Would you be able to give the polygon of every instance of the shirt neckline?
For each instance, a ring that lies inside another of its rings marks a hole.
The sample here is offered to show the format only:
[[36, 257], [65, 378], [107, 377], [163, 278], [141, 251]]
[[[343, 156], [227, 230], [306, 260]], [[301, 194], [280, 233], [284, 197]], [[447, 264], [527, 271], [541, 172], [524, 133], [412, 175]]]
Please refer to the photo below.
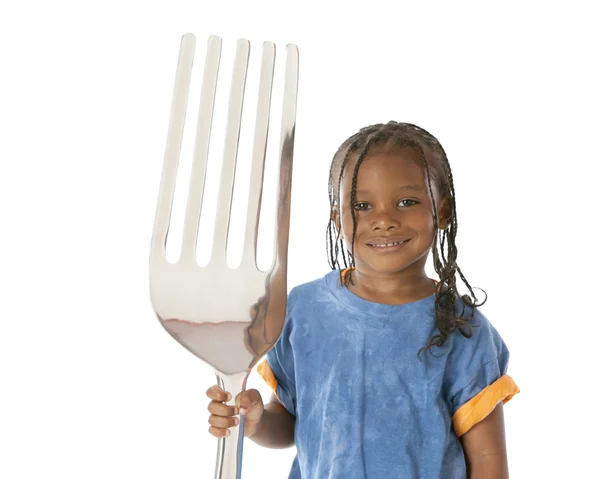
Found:
[[386, 318], [393, 316], [403, 315], [418, 311], [429, 306], [433, 307], [435, 303], [436, 292], [422, 299], [407, 303], [396, 305], [383, 304], [364, 299], [358, 296], [341, 283], [339, 270], [334, 270], [326, 275], [326, 283], [332, 294], [335, 298], [347, 307], [364, 314]]

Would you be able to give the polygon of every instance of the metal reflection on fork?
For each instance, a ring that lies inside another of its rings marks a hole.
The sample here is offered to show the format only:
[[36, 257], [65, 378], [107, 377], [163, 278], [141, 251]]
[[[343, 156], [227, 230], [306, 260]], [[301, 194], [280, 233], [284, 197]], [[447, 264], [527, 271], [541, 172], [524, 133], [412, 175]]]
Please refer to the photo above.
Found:
[[[275, 58], [275, 44], [268, 42], [263, 44], [262, 58], [245, 234], [241, 266], [236, 269], [229, 268], [226, 259], [226, 249], [250, 45], [247, 40], [238, 40], [232, 80], [223, 161], [212, 252], [208, 265], [199, 267], [196, 260], [196, 249], [221, 50], [221, 39], [215, 36], [209, 37], [201, 94], [191, 176], [185, 216], [180, 259], [175, 263], [168, 263], [166, 256], [166, 245], [185, 120], [195, 48], [195, 37], [189, 33], [182, 37], [176, 75], [167, 142], [150, 253], [150, 294], [153, 307], [163, 327], [183, 346], [214, 369], [220, 386], [232, 394], [232, 405], [236, 396], [244, 390], [249, 372], [273, 346], [279, 337], [284, 323], [287, 297], [287, 257], [290, 217], [290, 205], [298, 75], [298, 51], [296, 45], [288, 45], [286, 63], [281, 133], [276, 233], [272, 268], [267, 271], [259, 270], [256, 261], [257, 240]], [[243, 417], [240, 427], [232, 428], [229, 438], [219, 439], [215, 479], [240, 479], [243, 441]]]

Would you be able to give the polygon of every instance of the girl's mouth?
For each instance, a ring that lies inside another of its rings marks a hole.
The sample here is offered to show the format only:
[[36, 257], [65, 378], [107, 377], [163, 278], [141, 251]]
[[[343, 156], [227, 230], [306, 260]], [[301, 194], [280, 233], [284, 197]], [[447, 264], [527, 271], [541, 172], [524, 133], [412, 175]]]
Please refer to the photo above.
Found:
[[399, 241], [387, 243], [383, 243], [371, 244], [367, 243], [367, 245], [375, 251], [383, 253], [388, 252], [393, 252], [401, 248], [405, 244], [410, 240], [405, 240], [403, 241]]

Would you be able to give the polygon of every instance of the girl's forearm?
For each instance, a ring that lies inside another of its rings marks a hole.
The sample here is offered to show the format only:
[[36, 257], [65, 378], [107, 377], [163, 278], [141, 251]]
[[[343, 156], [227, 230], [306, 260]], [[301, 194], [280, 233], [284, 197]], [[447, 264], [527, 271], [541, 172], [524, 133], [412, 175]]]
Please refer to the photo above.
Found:
[[481, 457], [469, 464], [468, 471], [468, 479], [509, 479], [508, 466], [505, 455], [497, 454], [489, 454]]

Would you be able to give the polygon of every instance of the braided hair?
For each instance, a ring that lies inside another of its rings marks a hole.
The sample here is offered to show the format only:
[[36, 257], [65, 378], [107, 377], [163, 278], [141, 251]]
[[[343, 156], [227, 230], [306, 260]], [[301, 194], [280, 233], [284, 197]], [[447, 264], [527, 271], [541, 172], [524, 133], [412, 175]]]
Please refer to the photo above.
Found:
[[[439, 277], [436, 293], [435, 306], [435, 323], [438, 331], [419, 352], [431, 351], [434, 346], [442, 347], [452, 332], [458, 331], [465, 337], [470, 338], [473, 334], [471, 322], [474, 317], [474, 308], [484, 304], [488, 296], [479, 304], [473, 289], [458, 266], [456, 240], [457, 227], [456, 206], [452, 172], [445, 151], [437, 139], [427, 131], [413, 124], [391, 121], [385, 124], [377, 124], [365, 127], [345, 141], [335, 153], [330, 168], [328, 189], [331, 212], [326, 232], [327, 252], [329, 264], [332, 270], [347, 270], [341, 279], [345, 285], [353, 284], [352, 273], [355, 265], [354, 248], [354, 240], [357, 229], [357, 222], [355, 209], [351, 207], [353, 226], [352, 240], [350, 250], [346, 249], [334, 221], [334, 209], [340, 207], [340, 194], [342, 178], [351, 159], [357, 158], [353, 169], [350, 202], [350, 207], [356, 203], [356, 183], [360, 164], [377, 148], [397, 149], [404, 148], [411, 148], [415, 150], [425, 171], [429, 190], [433, 204], [435, 234], [433, 246], [433, 260], [434, 268]], [[439, 225], [436, 206], [432, 188], [432, 179], [442, 198], [448, 198], [451, 218], [448, 227], [439, 235]], [[457, 290], [456, 279], [457, 272], [469, 291], [470, 295], [460, 295]], [[433, 161], [431, 165], [426, 161], [425, 150], [430, 151]], [[462, 303], [462, 312], [456, 313], [457, 299]], [[466, 308], [471, 312], [466, 317]]]

